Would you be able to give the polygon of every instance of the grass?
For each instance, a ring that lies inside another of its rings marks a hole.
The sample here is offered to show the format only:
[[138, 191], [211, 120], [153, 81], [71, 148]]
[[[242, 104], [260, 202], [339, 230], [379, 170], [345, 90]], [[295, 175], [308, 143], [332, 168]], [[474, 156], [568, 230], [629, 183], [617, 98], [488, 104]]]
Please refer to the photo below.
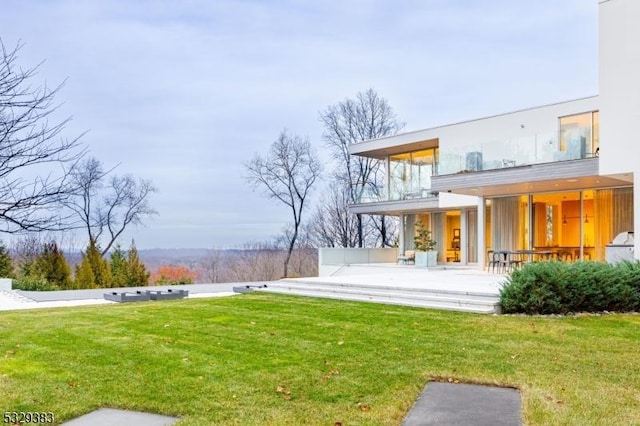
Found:
[[9, 312], [0, 312], [0, 411], [51, 411], [60, 423], [101, 407], [139, 410], [181, 417], [180, 425], [245, 424], [399, 424], [429, 379], [435, 379], [512, 386], [522, 391], [524, 423], [537, 425], [640, 424], [640, 315], [557, 317], [491, 316], [255, 293], [236, 297]]

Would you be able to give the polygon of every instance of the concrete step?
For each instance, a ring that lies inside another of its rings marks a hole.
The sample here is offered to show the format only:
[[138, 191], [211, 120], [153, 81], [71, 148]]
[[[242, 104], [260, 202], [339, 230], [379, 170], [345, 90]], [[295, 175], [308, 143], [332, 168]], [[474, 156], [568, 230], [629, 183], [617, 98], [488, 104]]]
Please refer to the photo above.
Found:
[[383, 292], [408, 292], [412, 294], [420, 294], [459, 297], [485, 298], [491, 300], [497, 299], [498, 293], [494, 292], [466, 290], [459, 290], [435, 287], [395, 284], [379, 284], [373, 285], [349, 282], [333, 281], [325, 281], [313, 279], [296, 278], [298, 279], [285, 279], [268, 283], [268, 287], [289, 287], [293, 289], [302, 288], [314, 288], [327, 289], [327, 291], [340, 291], [344, 289], [372, 290]]
[[260, 291], [291, 294], [304, 296], [319, 297], [358, 301], [394, 304], [430, 308], [482, 313], [495, 313], [499, 311], [498, 296], [494, 294], [454, 291], [435, 289], [395, 286], [367, 286], [359, 284], [304, 282], [297, 280], [293, 282], [286, 280], [271, 283], [265, 288], [258, 289]]

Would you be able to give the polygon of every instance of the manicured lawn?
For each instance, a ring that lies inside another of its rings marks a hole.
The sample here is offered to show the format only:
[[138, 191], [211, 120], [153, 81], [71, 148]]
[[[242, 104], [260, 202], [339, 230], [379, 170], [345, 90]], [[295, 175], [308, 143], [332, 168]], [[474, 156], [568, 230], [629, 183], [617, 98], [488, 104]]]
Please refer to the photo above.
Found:
[[525, 423], [540, 425], [640, 424], [640, 315], [558, 317], [490, 316], [254, 293], [237, 297], [10, 312], [0, 312], [0, 411], [52, 411], [60, 423], [103, 406], [153, 412], [181, 417], [183, 425], [230, 424], [249, 425], [258, 424], [399, 424], [429, 378], [514, 386], [521, 390]]

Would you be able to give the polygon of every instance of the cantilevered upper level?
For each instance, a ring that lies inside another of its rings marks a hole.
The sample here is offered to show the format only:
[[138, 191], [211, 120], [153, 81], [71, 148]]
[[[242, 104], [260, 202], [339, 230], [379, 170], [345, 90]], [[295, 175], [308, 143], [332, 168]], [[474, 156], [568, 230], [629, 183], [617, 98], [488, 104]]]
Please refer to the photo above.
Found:
[[[350, 146], [350, 154], [376, 158], [385, 162], [387, 173], [385, 190], [377, 193], [375, 198], [365, 193], [359, 204], [351, 207], [353, 211], [365, 213], [402, 211], [441, 206], [443, 194], [495, 196], [553, 190], [562, 182], [564, 189], [586, 187], [592, 188], [621, 185], [621, 181], [599, 176], [598, 164], [599, 146], [599, 98], [595, 96], [507, 113], [363, 142]], [[461, 206], [475, 203], [468, 197], [462, 197], [458, 200]], [[456, 200], [447, 199], [446, 204], [452, 207]]]

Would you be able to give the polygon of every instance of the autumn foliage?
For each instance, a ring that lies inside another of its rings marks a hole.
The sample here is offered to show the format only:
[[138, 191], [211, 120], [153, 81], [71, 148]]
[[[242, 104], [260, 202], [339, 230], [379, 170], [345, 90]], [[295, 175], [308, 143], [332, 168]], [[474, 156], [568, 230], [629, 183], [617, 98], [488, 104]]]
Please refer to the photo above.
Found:
[[159, 267], [157, 271], [151, 275], [151, 282], [158, 285], [192, 284], [196, 278], [196, 273], [188, 268], [183, 266], [165, 265]]

